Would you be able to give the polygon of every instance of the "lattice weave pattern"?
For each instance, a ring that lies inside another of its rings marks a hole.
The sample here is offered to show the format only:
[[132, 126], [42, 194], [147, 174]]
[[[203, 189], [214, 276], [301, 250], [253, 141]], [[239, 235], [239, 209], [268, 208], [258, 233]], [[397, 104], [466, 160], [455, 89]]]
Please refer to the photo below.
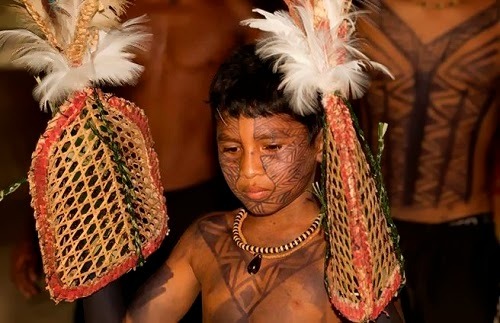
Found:
[[346, 198], [343, 191], [342, 180], [340, 173], [340, 165], [338, 152], [335, 147], [331, 132], [326, 132], [327, 139], [326, 141], [327, 157], [331, 162], [327, 163], [326, 176], [326, 199], [328, 228], [335, 233], [330, 235], [329, 251], [331, 255], [331, 259], [328, 265], [328, 273], [330, 292], [336, 291], [337, 295], [333, 295], [354, 304], [360, 302], [359, 286], [354, 268], [348, 218], [348, 210]]
[[329, 257], [326, 269], [329, 293], [333, 304], [352, 321], [359, 321], [375, 318], [384, 308], [390, 300], [401, 283], [401, 270], [393, 242], [389, 233], [386, 217], [382, 212], [375, 182], [372, 176], [362, 148], [355, 136], [354, 130], [349, 128], [350, 115], [347, 107], [338, 100], [329, 102], [331, 108], [337, 109], [328, 124], [330, 131], [326, 131], [326, 187], [327, 225], [329, 229]]
[[[70, 300], [89, 295], [135, 266], [137, 259], [137, 246], [133, 239], [139, 240], [141, 252], [146, 256], [156, 249], [166, 233], [166, 210], [159, 177], [158, 164], [145, 118], [141, 111], [129, 102], [90, 89], [74, 96], [73, 101], [62, 107], [61, 113], [49, 123], [49, 127], [37, 146], [30, 174], [30, 181], [48, 287], [54, 300]], [[126, 189], [109, 145], [101, 140], [92, 129], [92, 124], [103, 136], [105, 142], [111, 139], [118, 144], [126, 165], [126, 169], [133, 184], [135, 218], [127, 212], [124, 200]], [[115, 138], [109, 138], [104, 131], [103, 117], [108, 120]], [[101, 115], [95, 103], [96, 97], [103, 104], [105, 113]]]

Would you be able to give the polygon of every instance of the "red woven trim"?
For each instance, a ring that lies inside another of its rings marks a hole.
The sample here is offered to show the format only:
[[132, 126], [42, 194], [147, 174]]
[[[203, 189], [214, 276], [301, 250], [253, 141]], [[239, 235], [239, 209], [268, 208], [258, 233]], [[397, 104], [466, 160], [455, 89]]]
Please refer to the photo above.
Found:
[[[95, 93], [91, 88], [84, 91], [75, 93], [70, 101], [64, 104], [60, 109], [60, 113], [50, 121], [46, 130], [37, 144], [33, 159], [29, 177], [32, 202], [35, 212], [36, 223], [40, 238], [40, 245], [44, 259], [44, 270], [46, 274], [46, 281], [52, 297], [57, 301], [63, 300], [72, 301], [78, 298], [88, 296], [102, 288], [136, 266], [138, 257], [133, 254], [121, 264], [111, 270], [104, 276], [96, 280], [94, 284], [75, 287], [71, 288], [64, 285], [57, 276], [56, 269], [54, 236], [47, 219], [46, 196], [47, 184], [48, 158], [53, 145], [58, 142], [64, 128], [76, 119], [86, 104], [86, 100]], [[129, 119], [138, 125], [149, 149], [149, 159], [150, 173], [159, 195], [165, 201], [163, 194], [163, 189], [160, 178], [158, 158], [152, 147], [153, 142], [149, 130], [147, 120], [142, 110], [133, 104], [122, 99], [103, 94], [99, 91], [100, 99], [107, 100], [114, 107], [118, 109]], [[142, 249], [143, 254], [146, 258], [159, 247], [167, 232], [167, 217], [164, 221], [160, 234], [149, 241]], [[164, 202], [161, 209], [166, 215], [166, 207]]]
[[332, 305], [346, 318], [351, 321], [355, 322], [359, 322], [367, 319], [368, 312], [366, 308], [366, 303], [363, 301], [356, 303], [346, 302], [345, 298], [336, 297], [332, 297], [330, 300]]
[[358, 322], [369, 320], [375, 320], [382, 312], [396, 295], [402, 282], [402, 278], [399, 266], [398, 267], [394, 269], [394, 270], [388, 282], [388, 286], [384, 289], [381, 296], [370, 305], [363, 301], [356, 303], [346, 302], [345, 298], [337, 297], [333, 296], [330, 301], [333, 306], [345, 317], [351, 321]]
[[87, 94], [83, 92], [77, 92], [70, 101], [65, 103], [61, 108], [61, 113], [58, 113], [49, 123], [46, 130], [38, 142], [32, 160], [29, 178], [30, 178], [30, 188], [32, 199], [32, 204], [35, 211], [36, 226], [39, 233], [39, 241], [42, 254], [44, 257], [43, 265], [49, 290], [59, 286], [52, 283], [56, 279], [55, 256], [55, 248], [53, 231], [49, 230], [50, 224], [47, 218], [47, 203], [46, 199], [48, 162], [49, 155], [53, 144], [57, 142], [64, 128], [69, 124], [77, 117], [84, 106]]
[[363, 221], [363, 210], [360, 199], [360, 194], [357, 188], [356, 181], [357, 174], [356, 145], [357, 137], [352, 122], [350, 111], [344, 103], [342, 99], [334, 95], [329, 95], [324, 97], [323, 102], [327, 119], [333, 139], [339, 152], [340, 173], [342, 178], [342, 186], [344, 190], [348, 209], [348, 220], [351, 239], [354, 269], [356, 270], [359, 286], [359, 291], [362, 302], [354, 308], [350, 308], [339, 304], [338, 308], [347, 318], [351, 319], [361, 313], [365, 316], [368, 309], [372, 307], [373, 298], [372, 275], [372, 263], [371, 250], [368, 241], [368, 230]]
[[378, 300], [376, 300], [370, 315], [370, 319], [373, 320], [377, 318], [387, 306], [393, 298], [397, 293], [402, 283], [401, 269], [398, 265], [394, 270], [390, 277], [388, 281], [388, 286], [383, 290], [382, 294]]
[[326, 96], [326, 106], [327, 116], [335, 143], [339, 149], [340, 165], [340, 171], [343, 183], [349, 214], [350, 232], [352, 240], [353, 246], [354, 265], [360, 269], [358, 273], [358, 280], [360, 284], [361, 292], [366, 292], [365, 297], [373, 295], [371, 284], [371, 250], [368, 242], [367, 229], [362, 221], [363, 217], [362, 206], [360, 202], [360, 195], [356, 185], [357, 169], [357, 160], [355, 159], [356, 143], [357, 139], [352, 122], [349, 110], [345, 105], [342, 99], [335, 96]]
[[[123, 275], [137, 266], [138, 257], [134, 255], [126, 259], [122, 263], [111, 270], [106, 274], [100, 278], [95, 280], [95, 283], [91, 285], [84, 285], [72, 288], [64, 286], [58, 278], [54, 274], [51, 280], [47, 279], [47, 282], [51, 289], [51, 294], [54, 299], [58, 300], [73, 301], [77, 299], [91, 295]], [[148, 245], [142, 249], [144, 256], [149, 255], [158, 248], [162, 240], [161, 238], [158, 243], [156, 239], [153, 243], [146, 244]]]
[[402, 282], [401, 272], [399, 266], [394, 270], [388, 281], [388, 286], [384, 289], [380, 298], [376, 299], [373, 291], [372, 280], [372, 260], [371, 249], [368, 242], [368, 231], [363, 220], [363, 214], [359, 191], [356, 184], [357, 170], [357, 161], [355, 155], [357, 137], [352, 122], [350, 112], [342, 99], [331, 95], [325, 97], [323, 102], [325, 109], [328, 123], [336, 146], [339, 150], [340, 166], [340, 172], [342, 179], [348, 207], [348, 213], [354, 266], [358, 280], [361, 299], [359, 303], [346, 302], [345, 298], [337, 297], [333, 294], [331, 302], [345, 317], [352, 321], [361, 321], [369, 319], [376, 319], [396, 294]]
[[92, 285], [84, 285], [72, 288], [63, 286], [57, 277], [53, 276], [51, 280], [47, 279], [47, 282], [51, 288], [51, 296], [57, 301], [63, 300], [68, 301], [73, 301], [77, 299], [91, 295], [115, 280], [136, 266], [137, 257], [130, 257], [120, 265], [116, 267], [107, 274], [99, 279]]

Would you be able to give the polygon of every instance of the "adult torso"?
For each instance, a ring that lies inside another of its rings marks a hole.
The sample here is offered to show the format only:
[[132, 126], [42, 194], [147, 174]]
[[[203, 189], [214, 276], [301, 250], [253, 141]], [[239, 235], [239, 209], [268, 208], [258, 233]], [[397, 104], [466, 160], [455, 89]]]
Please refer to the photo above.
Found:
[[455, 6], [441, 9], [427, 9], [413, 1], [390, 0], [382, 2], [381, 12], [371, 16], [378, 29], [363, 24], [362, 35], [370, 40], [368, 53], [371, 58], [387, 66], [394, 75], [394, 80], [382, 77], [374, 81], [365, 100], [365, 111], [371, 124], [371, 137], [376, 143], [376, 122], [383, 121], [389, 123], [384, 164], [387, 185], [389, 189], [393, 215], [399, 219], [423, 222], [443, 222], [490, 210], [491, 206], [488, 196], [488, 149], [498, 121], [498, 103], [494, 103], [498, 70], [498, 15], [495, 1], [464, 1]]
[[164, 185], [167, 190], [179, 189], [199, 183], [214, 176], [216, 168], [216, 160], [214, 152], [211, 113], [207, 102], [210, 82], [218, 67], [231, 50], [242, 41], [242, 30], [238, 23], [241, 18], [222, 1], [172, 1], [168, 2], [152, 1], [138, 2], [129, 14], [134, 16], [147, 12], [154, 38], [146, 63], [146, 70], [139, 84], [134, 90], [131, 97], [147, 114], [155, 143], [155, 148], [159, 156], [161, 171]]

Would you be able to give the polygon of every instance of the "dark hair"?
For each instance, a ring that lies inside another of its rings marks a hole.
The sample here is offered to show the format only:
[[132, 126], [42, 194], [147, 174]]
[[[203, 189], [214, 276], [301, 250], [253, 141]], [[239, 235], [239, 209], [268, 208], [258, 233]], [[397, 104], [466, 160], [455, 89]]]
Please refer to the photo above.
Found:
[[[255, 53], [255, 45], [244, 45], [236, 51], [221, 65], [212, 82], [210, 89], [209, 100], [214, 118], [219, 118], [225, 114], [235, 118], [242, 116], [254, 118], [260, 116], [265, 117], [274, 115], [285, 114], [290, 116], [307, 127], [311, 143], [315, 139], [322, 126], [322, 114], [314, 114], [303, 116], [296, 114], [290, 107], [288, 98], [284, 95], [282, 90], [278, 89], [283, 75], [278, 72], [273, 72], [272, 61], [260, 59]], [[320, 104], [319, 95], [317, 104]]]

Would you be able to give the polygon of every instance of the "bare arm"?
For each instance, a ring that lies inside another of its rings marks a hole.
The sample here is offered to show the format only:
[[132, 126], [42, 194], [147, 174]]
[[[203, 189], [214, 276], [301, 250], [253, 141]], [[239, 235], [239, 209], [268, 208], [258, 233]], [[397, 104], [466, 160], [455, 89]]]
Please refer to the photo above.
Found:
[[173, 322], [178, 322], [188, 310], [194, 301], [200, 290], [200, 286], [191, 266], [191, 259], [194, 248], [195, 236], [195, 230], [193, 225], [183, 235], [165, 264], [149, 280], [141, 289], [136, 299], [127, 313], [125, 323], [153, 323], [160, 322], [164, 323]]

